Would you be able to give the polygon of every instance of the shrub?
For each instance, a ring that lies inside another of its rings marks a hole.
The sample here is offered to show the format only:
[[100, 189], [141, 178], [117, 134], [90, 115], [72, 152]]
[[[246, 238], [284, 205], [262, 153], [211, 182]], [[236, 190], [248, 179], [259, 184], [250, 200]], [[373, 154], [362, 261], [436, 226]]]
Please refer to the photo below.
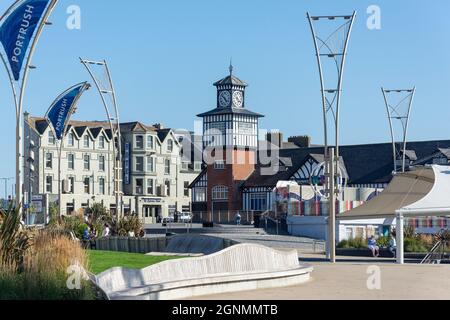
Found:
[[82, 281], [80, 290], [71, 290], [67, 287], [68, 273], [68, 267], [75, 265], [80, 266], [87, 270], [88, 264], [86, 253], [77, 243], [71, 240], [66, 236], [45, 230], [36, 233], [33, 238], [32, 244], [26, 251], [24, 255], [23, 268], [20, 272], [11, 268], [0, 267], [0, 300], [77, 300], [94, 299], [95, 295], [90, 281]]
[[416, 237], [410, 238], [412, 237], [407, 237], [409, 238], [405, 238], [404, 241], [405, 252], [414, 253], [421, 253], [428, 252], [428, 249], [420, 239]]
[[358, 249], [367, 248], [367, 244], [365, 240], [363, 238], [359, 237], [358, 238], [347, 240], [342, 241], [338, 244], [338, 248], [345, 249]]

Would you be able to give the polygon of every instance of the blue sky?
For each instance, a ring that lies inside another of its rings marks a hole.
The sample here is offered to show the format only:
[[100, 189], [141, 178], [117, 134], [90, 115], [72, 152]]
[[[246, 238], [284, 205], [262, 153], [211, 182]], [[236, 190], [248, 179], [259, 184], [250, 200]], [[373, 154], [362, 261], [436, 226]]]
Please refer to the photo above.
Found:
[[[170, 127], [193, 129], [196, 114], [215, 108], [215, 89], [211, 83], [227, 75], [229, 59], [233, 57], [236, 75], [250, 84], [247, 93], [247, 106], [252, 110], [266, 115], [261, 124], [261, 128], [282, 130], [286, 136], [304, 134], [311, 135], [315, 144], [323, 141], [319, 83], [311, 35], [305, 14], [307, 10], [316, 15], [358, 13], [350, 43], [342, 105], [342, 143], [351, 144], [389, 141], [389, 133], [380, 86], [393, 87], [418, 87], [410, 130], [410, 140], [450, 139], [448, 120], [450, 116], [450, 60], [445, 58], [450, 50], [450, 22], [447, 17], [450, 7], [449, 0], [418, 1], [344, 0], [245, 0], [214, 1], [210, 0], [134, 0], [122, 1], [100, 0], [61, 0], [51, 19], [54, 25], [45, 29], [32, 63], [39, 68], [31, 72], [24, 108], [34, 115], [43, 115], [51, 102], [62, 91], [77, 82], [89, 79], [78, 60], [79, 56], [94, 59], [107, 58], [112, 70], [122, 114], [122, 121], [138, 120], [150, 124], [161, 122]], [[0, 102], [3, 117], [0, 144], [4, 154], [0, 161], [0, 176], [14, 176], [14, 110], [6, 76], [2, 69], [0, 73]], [[80, 101], [77, 119], [104, 120], [104, 115], [98, 96], [92, 89]], [[366, 26], [368, 6], [374, 4], [381, 8], [382, 30], [369, 30]], [[81, 7], [81, 30], [66, 29], [67, 7], [74, 4]], [[13, 0], [0, 0], [0, 11], [4, 11]]]

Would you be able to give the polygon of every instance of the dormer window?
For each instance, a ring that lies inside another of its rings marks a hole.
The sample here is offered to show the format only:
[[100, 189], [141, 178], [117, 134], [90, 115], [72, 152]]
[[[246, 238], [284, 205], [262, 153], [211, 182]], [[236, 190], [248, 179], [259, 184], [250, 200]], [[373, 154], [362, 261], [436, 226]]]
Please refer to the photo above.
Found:
[[52, 131], [49, 131], [48, 134], [48, 144], [51, 145], [55, 145], [56, 142], [54, 134]]
[[85, 135], [83, 139], [84, 139], [84, 147], [86, 148], [90, 148], [90, 139], [89, 135]]
[[105, 138], [104, 136], [100, 136], [99, 141], [99, 148], [101, 149], [105, 149]]
[[73, 133], [69, 133], [68, 136], [68, 146], [70, 147], [74, 147], [75, 143], [75, 138]]
[[172, 139], [169, 139], [167, 142], [167, 151], [170, 153], [174, 152], [173, 151], [174, 143]]

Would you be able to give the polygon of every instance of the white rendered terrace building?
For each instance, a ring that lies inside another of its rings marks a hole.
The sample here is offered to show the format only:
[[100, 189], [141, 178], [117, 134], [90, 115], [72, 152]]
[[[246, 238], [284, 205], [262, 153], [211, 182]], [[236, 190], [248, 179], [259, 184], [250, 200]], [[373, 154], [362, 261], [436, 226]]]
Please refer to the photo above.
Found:
[[[168, 216], [176, 211], [190, 211], [190, 191], [188, 187], [201, 170], [201, 163], [196, 165], [188, 158], [182, 159], [182, 145], [171, 129], [146, 126], [138, 122], [122, 124], [123, 166], [124, 174], [121, 185], [124, 196], [122, 198], [125, 213], [136, 213], [142, 218], [144, 223], [154, 223], [160, 218]], [[100, 203], [113, 212], [117, 211], [114, 186], [114, 157], [112, 135], [107, 122], [91, 122], [71, 121], [65, 138], [61, 156], [62, 214], [67, 215], [90, 207], [95, 203]], [[24, 136], [24, 182], [25, 204], [30, 204], [30, 211], [39, 217], [36, 223], [43, 223], [48, 215], [49, 204], [58, 202], [58, 150], [55, 138], [45, 119], [32, 117], [25, 113]]]

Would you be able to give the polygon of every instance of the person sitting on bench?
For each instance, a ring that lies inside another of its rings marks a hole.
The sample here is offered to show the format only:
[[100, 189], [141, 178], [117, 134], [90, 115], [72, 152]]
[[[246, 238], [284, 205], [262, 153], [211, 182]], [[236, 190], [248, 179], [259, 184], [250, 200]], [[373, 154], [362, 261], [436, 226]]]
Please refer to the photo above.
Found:
[[377, 246], [377, 241], [376, 241], [374, 236], [373, 236], [369, 238], [368, 247], [371, 250], [373, 257], [379, 257], [380, 255], [380, 249], [378, 245]]
[[394, 232], [392, 232], [390, 239], [389, 246], [389, 250], [393, 255], [395, 259], [396, 256], [397, 248], [396, 237], [396, 233]]

